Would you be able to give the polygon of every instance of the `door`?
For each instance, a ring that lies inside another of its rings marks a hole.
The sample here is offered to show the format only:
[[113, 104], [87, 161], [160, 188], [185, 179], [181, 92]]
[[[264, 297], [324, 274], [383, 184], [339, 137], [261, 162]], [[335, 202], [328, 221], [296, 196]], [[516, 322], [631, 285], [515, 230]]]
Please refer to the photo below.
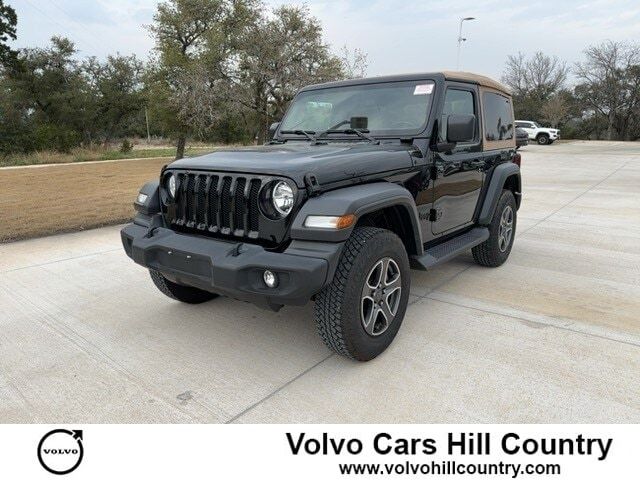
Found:
[[469, 86], [449, 86], [446, 92], [439, 124], [440, 128], [439, 135], [442, 141], [446, 141], [446, 128], [448, 114], [474, 114], [476, 118], [476, 133], [473, 142], [457, 144], [453, 151], [449, 153], [438, 153], [434, 155], [435, 178], [433, 192], [432, 233], [438, 235], [471, 224], [484, 180], [484, 162], [479, 132], [480, 128], [479, 101], [477, 87]]

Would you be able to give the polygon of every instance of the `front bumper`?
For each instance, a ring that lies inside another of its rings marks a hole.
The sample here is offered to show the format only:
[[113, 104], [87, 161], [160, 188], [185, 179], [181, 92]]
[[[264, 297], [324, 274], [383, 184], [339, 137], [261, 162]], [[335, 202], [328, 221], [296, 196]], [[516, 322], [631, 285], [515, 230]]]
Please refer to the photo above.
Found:
[[[304, 305], [332, 279], [342, 248], [343, 243], [305, 242], [295, 241], [282, 253], [268, 251], [257, 245], [226, 241], [178, 233], [163, 227], [150, 228], [136, 224], [129, 224], [121, 230], [122, 242], [127, 255], [140, 265], [160, 272], [171, 281], [253, 303], [264, 308], [277, 309], [284, 305]], [[265, 269], [277, 273], [279, 283], [274, 289], [264, 285], [263, 275]]]

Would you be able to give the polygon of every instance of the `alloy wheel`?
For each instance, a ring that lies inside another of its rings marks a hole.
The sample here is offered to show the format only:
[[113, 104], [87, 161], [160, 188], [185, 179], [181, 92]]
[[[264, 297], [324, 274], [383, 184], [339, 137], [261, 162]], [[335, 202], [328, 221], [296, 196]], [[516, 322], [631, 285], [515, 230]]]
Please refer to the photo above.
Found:
[[362, 291], [361, 304], [361, 317], [362, 325], [367, 334], [374, 336], [378, 336], [384, 333], [395, 319], [400, 303], [402, 290], [400, 269], [397, 263], [390, 257], [384, 257], [373, 266], [366, 277]]
[[510, 244], [512, 238], [513, 232], [513, 223], [514, 215], [513, 210], [511, 206], [506, 206], [502, 213], [500, 221], [498, 236], [498, 244], [500, 251], [504, 253], [507, 249]]

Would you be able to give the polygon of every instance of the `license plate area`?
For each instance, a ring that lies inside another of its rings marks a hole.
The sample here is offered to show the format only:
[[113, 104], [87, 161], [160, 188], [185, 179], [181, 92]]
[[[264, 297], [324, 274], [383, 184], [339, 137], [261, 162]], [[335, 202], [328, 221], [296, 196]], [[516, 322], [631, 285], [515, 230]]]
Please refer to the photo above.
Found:
[[160, 271], [164, 270], [188, 275], [192, 275], [204, 278], [211, 279], [212, 266], [210, 258], [205, 256], [169, 249], [159, 249], [151, 250], [148, 261], [150, 265], [154, 265]]

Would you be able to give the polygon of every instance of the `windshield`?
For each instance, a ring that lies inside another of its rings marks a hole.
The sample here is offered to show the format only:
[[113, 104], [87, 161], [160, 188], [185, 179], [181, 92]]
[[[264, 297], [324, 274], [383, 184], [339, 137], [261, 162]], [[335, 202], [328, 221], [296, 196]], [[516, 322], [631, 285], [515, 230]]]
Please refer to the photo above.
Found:
[[337, 87], [302, 92], [295, 97], [280, 127], [280, 131], [290, 132], [298, 130], [316, 133], [320, 133], [340, 125], [344, 128], [356, 128], [378, 136], [416, 134], [421, 132], [426, 124], [434, 90], [434, 82], [418, 81], [360, 85]]

